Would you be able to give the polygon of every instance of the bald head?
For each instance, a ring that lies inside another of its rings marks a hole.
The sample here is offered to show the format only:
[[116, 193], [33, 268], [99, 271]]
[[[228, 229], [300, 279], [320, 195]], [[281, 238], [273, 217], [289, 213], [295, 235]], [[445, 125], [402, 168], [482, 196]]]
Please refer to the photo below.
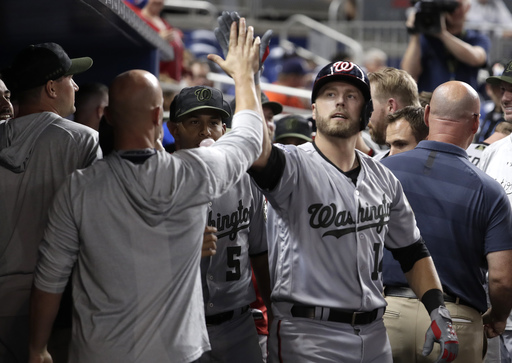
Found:
[[480, 103], [478, 94], [471, 86], [466, 83], [457, 81], [451, 81], [443, 84], [436, 88], [432, 96], [430, 103], [431, 114], [447, 119], [458, 121], [468, 120], [474, 113], [478, 114], [480, 109]]
[[[136, 140], [138, 136], [145, 137], [149, 137], [149, 133], [155, 132], [155, 127], [158, 133], [158, 126], [161, 130], [161, 124], [163, 116], [163, 94], [158, 79], [152, 74], [143, 70], [130, 70], [119, 75], [115, 78], [109, 89], [109, 104], [105, 112], [108, 120], [114, 129], [114, 134], [116, 138]], [[152, 147], [150, 146], [139, 146], [142, 147]]]
[[427, 105], [425, 112], [425, 121], [429, 127], [429, 140], [433, 140], [451, 143], [461, 147], [465, 148], [470, 144], [466, 144], [472, 137], [478, 128], [480, 104], [478, 93], [472, 87], [466, 83], [458, 81], [451, 81], [438, 86], [434, 91], [429, 105]]

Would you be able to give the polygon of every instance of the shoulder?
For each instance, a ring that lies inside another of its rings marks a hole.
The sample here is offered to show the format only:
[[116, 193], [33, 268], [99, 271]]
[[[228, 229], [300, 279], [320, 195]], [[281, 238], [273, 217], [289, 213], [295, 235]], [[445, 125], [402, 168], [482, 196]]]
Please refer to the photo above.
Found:
[[504, 150], [512, 148], [512, 135], [510, 135], [489, 145], [483, 152], [485, 153], [483, 154], [488, 154], [496, 152], [500, 150]]
[[362, 168], [368, 172], [374, 173], [378, 178], [389, 181], [391, 177], [391, 179], [395, 179], [394, 175], [388, 167], [384, 162], [386, 160], [390, 158], [390, 157], [385, 158], [380, 161], [373, 158], [363, 153], [358, 150], [356, 150]]
[[272, 144], [277, 148], [285, 154], [287, 158], [299, 158], [306, 157], [306, 158], [310, 155], [318, 153], [312, 142], [307, 142], [298, 146], [278, 143]]
[[57, 118], [50, 126], [60, 131], [63, 133], [73, 137], [83, 137], [98, 138], [98, 132], [91, 128], [70, 120], [63, 118]]
[[106, 159], [99, 159], [94, 163], [86, 168], [78, 169], [71, 173], [70, 178], [70, 184], [76, 186], [90, 186], [98, 179], [103, 179], [108, 178], [108, 171], [109, 167]]
[[420, 153], [417, 149], [413, 149], [408, 151], [393, 155], [392, 155], [380, 160], [380, 163], [389, 168], [392, 170], [398, 166], [407, 162], [406, 160], [416, 159], [417, 158], [419, 153]]

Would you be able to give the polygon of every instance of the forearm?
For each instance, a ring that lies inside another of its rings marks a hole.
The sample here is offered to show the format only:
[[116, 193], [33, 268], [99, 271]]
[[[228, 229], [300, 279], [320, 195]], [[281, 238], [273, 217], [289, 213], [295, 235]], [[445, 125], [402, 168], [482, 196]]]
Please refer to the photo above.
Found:
[[416, 262], [410, 271], [408, 271], [405, 275], [410, 286], [418, 298], [421, 299], [426, 292], [433, 289], [437, 289], [442, 290], [442, 286], [439, 279], [432, 260], [431, 257], [426, 257], [416, 261]]
[[447, 31], [443, 31], [439, 37], [439, 38], [443, 43], [448, 51], [459, 61], [464, 63], [470, 66], [477, 67], [483, 66], [486, 63], [487, 57], [485, 50], [479, 46], [474, 46], [467, 43], [453, 35]]
[[56, 294], [44, 292], [33, 285], [31, 296], [30, 315], [30, 353], [36, 355], [46, 351], [46, 346], [52, 330], [53, 324], [59, 309], [62, 293]]
[[512, 267], [510, 262], [512, 259], [512, 252], [511, 250], [489, 253], [487, 257], [489, 268], [489, 287], [489, 297], [492, 308], [491, 313], [491, 319], [498, 321], [505, 321], [509, 315], [512, 307]]
[[420, 34], [410, 34], [409, 42], [401, 62], [401, 68], [407, 72], [417, 81], [422, 72], [421, 61], [421, 55]]
[[256, 87], [254, 83], [253, 74], [245, 72], [247, 73], [233, 76], [235, 83], [235, 91], [236, 107], [233, 113], [243, 110], [252, 110], [260, 114], [262, 113], [260, 103], [257, 96]]
[[[261, 102], [261, 97], [258, 97], [258, 101], [259, 113], [261, 114], [263, 121], [263, 135], [262, 148], [262, 152], [258, 159], [255, 161], [251, 167], [255, 169], [255, 170], [259, 170], [263, 169], [266, 165], [268, 161], [271, 151], [272, 146], [267, 126], [263, 112]], [[255, 88], [258, 95], [261, 95], [261, 89], [258, 83]]]

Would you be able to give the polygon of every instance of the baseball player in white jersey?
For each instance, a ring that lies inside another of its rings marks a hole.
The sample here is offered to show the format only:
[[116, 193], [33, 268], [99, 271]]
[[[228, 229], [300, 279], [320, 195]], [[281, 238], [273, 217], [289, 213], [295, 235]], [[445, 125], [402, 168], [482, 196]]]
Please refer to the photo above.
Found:
[[[246, 173], [227, 193], [211, 201], [208, 207], [206, 236], [210, 233], [211, 227], [216, 228], [216, 248], [211, 248], [210, 241], [205, 239], [201, 264], [201, 275], [207, 328], [212, 350], [201, 357], [200, 362], [262, 362], [262, 354], [254, 321], [248, 305], [256, 299], [251, 277], [251, 262], [261, 291], [266, 291], [266, 297], [269, 302], [269, 289], [268, 258], [264, 214], [264, 197], [252, 182]], [[226, 132], [226, 124], [222, 121], [231, 116], [230, 106], [223, 102], [223, 95], [219, 90], [206, 86], [186, 87], [174, 98], [170, 108], [171, 117], [168, 126], [175, 139], [176, 150], [180, 150], [200, 147], [202, 140], [211, 139], [216, 142]], [[203, 224], [196, 227], [203, 228]]]
[[70, 354], [70, 362], [189, 362], [197, 360], [209, 347], [204, 318], [199, 267], [203, 228], [193, 228], [204, 223], [209, 201], [228, 191], [241, 177], [261, 153], [264, 125], [252, 76], [256, 68], [260, 39], [253, 40], [253, 28], [246, 30], [245, 20], [241, 18], [239, 27], [231, 26], [230, 53], [224, 62], [219, 56], [210, 57], [235, 79], [238, 104], [232, 131], [209, 149], [184, 150], [170, 156], [157, 143], [162, 134], [163, 96], [158, 80], [146, 71], [136, 70], [125, 72], [112, 83], [107, 117], [114, 129], [115, 151], [102, 161], [72, 175], [57, 194], [50, 215], [36, 271], [31, 309], [31, 362], [51, 362], [46, 346], [47, 339], [63, 288], [73, 268], [74, 323]]
[[444, 305], [440, 283], [432, 261], [416, 226], [414, 216], [398, 181], [388, 169], [355, 149], [358, 132], [365, 127], [371, 112], [370, 87], [365, 72], [357, 65], [350, 62], [335, 62], [324, 67], [317, 76], [313, 87], [312, 100], [313, 117], [317, 124], [317, 134], [314, 143], [307, 143], [300, 146], [263, 146], [269, 154], [265, 167], [252, 168], [251, 173], [270, 203], [268, 214], [268, 240], [274, 319], [271, 329], [269, 345], [269, 358], [271, 362], [367, 362], [380, 363], [392, 361], [391, 351], [382, 318], [386, 304], [382, 294], [381, 266], [383, 247], [389, 248], [400, 262], [412, 289], [420, 296], [432, 319], [432, 324], [426, 334], [425, 353], [429, 354], [435, 341], [441, 344], [440, 362], [449, 362], [456, 358], [458, 347], [457, 338], [452, 328], [451, 318]]

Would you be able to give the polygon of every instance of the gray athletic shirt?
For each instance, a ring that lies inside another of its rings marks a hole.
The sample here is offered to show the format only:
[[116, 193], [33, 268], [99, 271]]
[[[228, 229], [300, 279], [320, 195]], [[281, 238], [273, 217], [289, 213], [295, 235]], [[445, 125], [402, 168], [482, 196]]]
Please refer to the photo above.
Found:
[[40, 248], [40, 258], [36, 269], [35, 284], [39, 289], [52, 293], [62, 292], [73, 267], [73, 295], [75, 311], [70, 356], [71, 362], [187, 362], [197, 360], [209, 347], [204, 316], [199, 265], [207, 203], [227, 191], [238, 181], [261, 152], [262, 132], [262, 120], [255, 112], [243, 111], [236, 114], [233, 120], [233, 130], [209, 148], [199, 148], [179, 151], [171, 155], [161, 151], [138, 166], [122, 158], [115, 152], [87, 169], [75, 172], [58, 192], [50, 212], [49, 224]]
[[271, 191], [264, 191], [270, 205], [268, 209], [268, 230], [269, 258], [272, 287], [272, 301], [282, 301], [354, 311], [369, 311], [386, 305], [383, 295], [381, 264], [384, 245], [393, 248], [405, 247], [419, 240], [420, 236], [412, 210], [404, 194], [400, 183], [386, 167], [356, 150], [361, 167], [356, 185], [316, 149], [311, 142], [298, 146], [279, 146], [285, 151], [286, 165], [283, 174], [276, 187]]
[[42, 112], [9, 120], [0, 124], [0, 316], [28, 315], [29, 298], [37, 256], [38, 247], [48, 220], [48, 210], [54, 195], [66, 178], [75, 170], [87, 167], [96, 159], [102, 157], [98, 142], [98, 133], [93, 129], [65, 119], [52, 112]]

